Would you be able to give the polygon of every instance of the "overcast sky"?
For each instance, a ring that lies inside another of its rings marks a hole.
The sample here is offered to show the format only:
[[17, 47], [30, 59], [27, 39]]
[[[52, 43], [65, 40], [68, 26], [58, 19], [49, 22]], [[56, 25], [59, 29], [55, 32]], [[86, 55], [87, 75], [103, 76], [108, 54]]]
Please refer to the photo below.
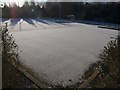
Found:
[[[49, 1], [53, 2], [57, 1], [68, 2], [79, 2], [84, 1], [84, 2], [88, 1], [99, 2], [116, 2], [120, 1], [120, 0], [34, 0], [34, 1], [39, 2], [43, 1], [41, 2]], [[15, 2], [13, 1], [17, 2], [20, 1], [18, 2], [30, 1], [32, 0], [0, 0], [0, 2]]]
[[[52, 2], [62, 2], [60, 1], [65, 2], [116, 2], [120, 1], [120, 0], [33, 0], [36, 2], [47, 2], [45, 1]], [[0, 3], [6, 2], [7, 3], [11, 3], [16, 2], [17, 6], [19, 3], [19, 6], [22, 6], [24, 2], [25, 1], [30, 1], [32, 0], [0, 0]]]

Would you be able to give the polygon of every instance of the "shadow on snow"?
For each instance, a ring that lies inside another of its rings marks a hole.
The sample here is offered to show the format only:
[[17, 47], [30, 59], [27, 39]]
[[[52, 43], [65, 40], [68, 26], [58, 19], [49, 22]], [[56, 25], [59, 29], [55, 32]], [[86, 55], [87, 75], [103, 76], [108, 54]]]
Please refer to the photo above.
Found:
[[[11, 18], [7, 19], [9, 18], [5, 18], [1, 20], [3, 21], [1, 22], [4, 22], [10, 20], [10, 24], [11, 22], [10, 26], [12, 26], [12, 29], [17, 23], [18, 25], [18, 21], [19, 22], [22, 20], [28, 23], [29, 24], [34, 26], [37, 27], [36, 24], [39, 24], [36, 22], [38, 22], [48, 25], [52, 25], [50, 24], [55, 23], [63, 25], [72, 26], [67, 23], [72, 23], [73, 21], [64, 20], [54, 19], [39, 19], [35, 18], [31, 19], [25, 18], [13, 18], [9, 19]], [[35, 22], [34, 23], [34, 21], [35, 21]]]
[[50, 25], [48, 22], [42, 19], [32, 19], [38, 22], [43, 23], [49, 25]]
[[32, 19], [27, 19], [23, 18], [23, 21], [27, 22], [27, 23], [32, 25], [35, 26], [35, 24]]
[[14, 27], [17, 23], [18, 25], [18, 23], [21, 19], [20, 18], [14, 19], [16, 18], [12, 19], [14, 18], [10, 19], [11, 26], [13, 26]]

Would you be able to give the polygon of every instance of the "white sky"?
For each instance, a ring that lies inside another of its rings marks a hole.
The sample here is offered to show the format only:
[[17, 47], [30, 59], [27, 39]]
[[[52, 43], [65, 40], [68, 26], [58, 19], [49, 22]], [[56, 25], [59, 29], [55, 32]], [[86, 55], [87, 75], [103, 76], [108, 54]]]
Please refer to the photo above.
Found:
[[[61, 2], [59, 1], [66, 2], [92, 2], [90, 1], [97, 2], [116, 2], [120, 1], [120, 0], [33, 0], [36, 2], [47, 2], [45, 1], [54, 2], [58, 2], [56, 1]], [[19, 2], [19, 6], [22, 6], [24, 2], [25, 1], [30, 1], [32, 0], [0, 0], [0, 3], [6, 2], [7, 3], [11, 3], [16, 2], [17, 6], [18, 4]]]
[[[32, 0], [1, 0], [0, 3], [4, 3], [5, 2], [7, 4], [11, 3], [11, 4], [15, 2], [18, 6], [19, 3], [19, 6], [22, 6], [24, 2], [25, 1], [30, 1]], [[36, 2], [46, 2], [48, 0], [33, 0]]]
[[[87, 1], [100, 2], [115, 2], [120, 1], [120, 0], [35, 0], [33, 1], [39, 2], [43, 2], [48, 1], [53, 2], [57, 1], [68, 2], [76, 2]], [[26, 0], [0, 0], [0, 2], [19, 2], [17, 1], [21, 2], [24, 2]], [[30, 1], [32, 0], [28, 0], [26, 1]]]

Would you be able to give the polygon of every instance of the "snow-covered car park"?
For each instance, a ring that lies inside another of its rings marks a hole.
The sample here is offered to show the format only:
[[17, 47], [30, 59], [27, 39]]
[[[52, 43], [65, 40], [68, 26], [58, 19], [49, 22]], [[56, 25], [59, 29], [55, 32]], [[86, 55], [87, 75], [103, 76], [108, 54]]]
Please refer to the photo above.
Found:
[[104, 46], [108, 43], [111, 38], [117, 36], [118, 32], [118, 31], [114, 30], [99, 28], [95, 25], [81, 24], [83, 23], [67, 22], [61, 23], [48, 20], [36, 19], [14, 19], [12, 20], [8, 20], [3, 22], [3, 23], [8, 22], [8, 27], [10, 32], [14, 37], [18, 45], [20, 50], [23, 50], [20, 54], [21, 62], [23, 62], [27, 67], [32, 69], [34, 73], [38, 74], [41, 77], [49, 84], [56, 85], [61, 85], [65, 86], [74, 84], [78, 82], [79, 82], [80, 77], [89, 66], [91, 64], [95, 62], [100, 59], [98, 57], [100, 53], [104, 48]]

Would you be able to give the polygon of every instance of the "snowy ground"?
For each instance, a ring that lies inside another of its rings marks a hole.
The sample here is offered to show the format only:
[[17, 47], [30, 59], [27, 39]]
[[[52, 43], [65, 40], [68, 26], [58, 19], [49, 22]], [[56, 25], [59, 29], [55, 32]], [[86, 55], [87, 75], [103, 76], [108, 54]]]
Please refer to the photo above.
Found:
[[[89, 66], [90, 64], [95, 62], [98, 60], [98, 56], [100, 52], [100, 50], [103, 50], [103, 47], [107, 44], [110, 39], [110, 37], [112, 37], [116, 36], [118, 32], [114, 30], [113, 30], [98, 28], [94, 25], [89, 25], [78, 23], [67, 22], [61, 23], [57, 23], [53, 21], [47, 20], [39, 20], [27, 19], [25, 20], [15, 20], [8, 21], [10, 26], [9, 27], [10, 31], [13, 35], [15, 38], [17, 43], [22, 51], [23, 52], [19, 55], [21, 56], [21, 60], [24, 64], [30, 68], [47, 82], [47, 83], [55, 85], [62, 85], [64, 86], [74, 84], [78, 82], [81, 75]], [[12, 25], [10, 22], [12, 21]], [[20, 25], [21, 22], [21, 27]]]

